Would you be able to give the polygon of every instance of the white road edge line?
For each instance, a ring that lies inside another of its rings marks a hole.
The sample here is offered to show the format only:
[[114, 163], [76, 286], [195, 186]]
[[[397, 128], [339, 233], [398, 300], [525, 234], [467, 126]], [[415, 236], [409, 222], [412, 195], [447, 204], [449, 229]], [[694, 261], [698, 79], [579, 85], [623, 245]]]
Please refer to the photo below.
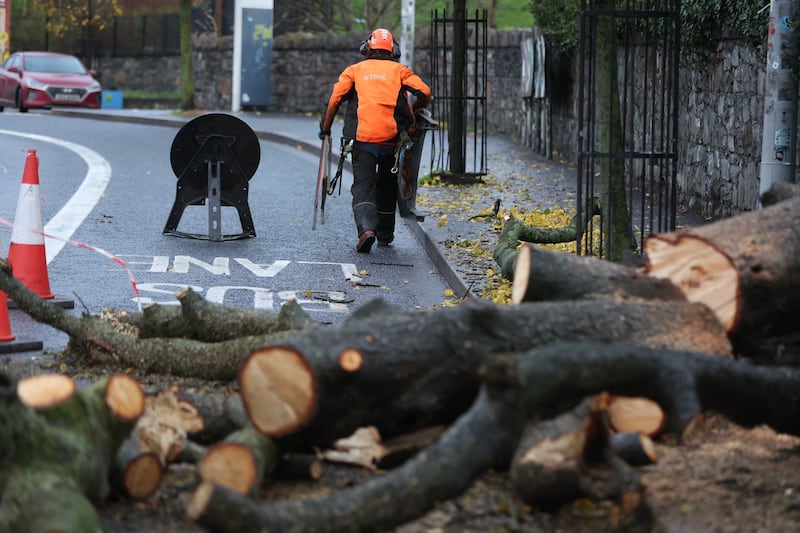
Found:
[[19, 136], [57, 145], [74, 152], [86, 162], [88, 169], [83, 181], [75, 193], [49, 221], [45, 224], [43, 229], [44, 233], [60, 238], [58, 239], [48, 239], [45, 247], [47, 265], [54, 259], [81, 224], [97, 204], [99, 200], [103, 195], [111, 177], [111, 165], [105, 158], [85, 146], [43, 135], [23, 133], [0, 129], [0, 134]]

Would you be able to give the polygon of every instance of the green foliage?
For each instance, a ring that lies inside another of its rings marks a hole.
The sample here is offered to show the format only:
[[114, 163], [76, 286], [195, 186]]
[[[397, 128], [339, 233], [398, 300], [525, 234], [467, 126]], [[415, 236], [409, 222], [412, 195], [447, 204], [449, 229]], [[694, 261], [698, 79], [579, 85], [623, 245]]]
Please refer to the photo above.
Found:
[[549, 40], [556, 48], [566, 51], [576, 49], [580, 36], [581, 0], [531, 0], [531, 10], [535, 24], [540, 30], [545, 38]]
[[[754, 47], [760, 46], [766, 37], [769, 14], [769, 2], [765, 0], [682, 0], [681, 5], [681, 48], [685, 55], [704, 57], [714, 50], [722, 38], [740, 38]], [[535, 24], [554, 45], [563, 50], [573, 50], [577, 45], [579, 38], [581, 11], [581, 0], [531, 0], [531, 10]], [[644, 0], [633, 5], [629, 0], [615, 0], [619, 9], [646, 9], [651, 6], [663, 9], [665, 5], [657, 0]]]
[[727, 37], [740, 38], [756, 49], [764, 42], [767, 34], [770, 6], [768, 0], [683, 0], [681, 7], [682, 50], [687, 53], [692, 53], [702, 58], [714, 51], [718, 42]]

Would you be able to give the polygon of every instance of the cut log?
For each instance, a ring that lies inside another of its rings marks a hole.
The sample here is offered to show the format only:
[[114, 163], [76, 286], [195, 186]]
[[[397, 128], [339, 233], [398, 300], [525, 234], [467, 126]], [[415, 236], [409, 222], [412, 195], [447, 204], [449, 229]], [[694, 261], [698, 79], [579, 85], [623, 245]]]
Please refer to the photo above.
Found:
[[290, 347], [273, 346], [255, 351], [249, 355], [242, 365], [238, 380], [244, 406], [249, 418], [257, 429], [268, 436], [279, 437], [293, 432], [307, 423], [315, 415], [317, 401], [316, 394], [316, 378], [308, 363], [297, 350]]
[[74, 394], [77, 388], [73, 379], [69, 376], [58, 374], [43, 374], [25, 378], [20, 380], [17, 385], [17, 394], [21, 402], [25, 405], [33, 409], [50, 407], [61, 404]]
[[[352, 434], [357, 428], [375, 425], [385, 439], [456, 419], [472, 399], [480, 384], [475, 374], [481, 355], [524, 350], [565, 339], [594, 339], [602, 341], [634, 341], [644, 345], [730, 355], [730, 343], [714, 315], [705, 306], [682, 301], [660, 302], [636, 301], [615, 302], [604, 300], [524, 303], [518, 306], [502, 306], [471, 299], [457, 307], [430, 312], [372, 310], [367, 317], [354, 316], [340, 326], [315, 330], [288, 338], [282, 344], [257, 348], [250, 354], [240, 370], [239, 383], [243, 403], [254, 426], [269, 436], [280, 437], [282, 449], [300, 451], [297, 446], [329, 447], [334, 440]], [[357, 373], [344, 372], [339, 362], [342, 350], [359, 350], [365, 362]], [[450, 354], [443, 363], [441, 353]]]
[[519, 250], [513, 277], [512, 302], [519, 303], [526, 301], [546, 301], [605, 298], [614, 300], [637, 299], [668, 300], [685, 300], [683, 292], [668, 279], [661, 279], [641, 273], [635, 269], [616, 263], [588, 256], [580, 256], [552, 251], [533, 245], [523, 245]]
[[530, 424], [523, 434], [510, 467], [510, 478], [515, 492], [521, 500], [532, 506], [547, 509], [553, 509], [586, 495], [585, 464], [592, 453], [599, 454], [606, 442], [605, 428], [600, 420], [600, 407], [598, 398], [594, 397], [583, 401], [579, 406], [550, 420]]
[[112, 462], [110, 476], [112, 487], [116, 492], [124, 497], [136, 500], [144, 500], [155, 494], [160, 487], [163, 480], [165, 470], [164, 465], [160, 459], [155, 453], [143, 449], [135, 435], [123, 441], [118, 449]]
[[421, 515], [438, 503], [463, 492], [476, 477], [488, 469], [508, 465], [523, 425], [523, 415], [516, 406], [516, 390], [499, 390], [481, 393], [473, 405], [448, 431], [439, 441], [395, 470], [354, 487], [340, 491], [328, 497], [286, 501], [263, 505], [222, 486], [207, 482], [200, 484], [187, 506], [187, 517], [208, 529], [217, 532], [265, 531], [292, 531], [296, 533], [327, 531], [375, 531], [388, 530]]
[[739, 215], [710, 224], [693, 228], [686, 228], [677, 232], [650, 236], [645, 240], [646, 272], [652, 276], [669, 279], [683, 290], [688, 300], [704, 303], [718, 315], [720, 321], [730, 333], [735, 345], [745, 348], [756, 339], [795, 330], [800, 310], [800, 254], [795, 253], [800, 247], [800, 196], [795, 196], [766, 208]]
[[[49, 531], [100, 531], [100, 522], [92, 503], [101, 501], [109, 495], [109, 473], [116, 450], [131, 430], [144, 405], [144, 394], [136, 381], [125, 375], [115, 375], [98, 381], [86, 388], [79, 388], [63, 401], [32, 409], [22, 403], [16, 393], [18, 384], [0, 374], [0, 459], [0, 531], [23, 531], [35, 533]], [[33, 390], [36, 383], [32, 382], [23, 388], [26, 398], [46, 396]], [[37, 383], [46, 386], [47, 379]]]
[[198, 467], [202, 480], [222, 485], [240, 494], [254, 495], [264, 478], [268, 477], [277, 465], [279, 457], [278, 449], [274, 442], [251, 427], [246, 427], [232, 434], [222, 442], [208, 449], [206, 454], [200, 461]]
[[658, 436], [665, 427], [665, 414], [658, 404], [647, 398], [634, 398], [622, 396], [608, 396], [606, 400], [606, 405], [604, 411], [610, 431], [616, 433], [637, 432], [652, 437]]

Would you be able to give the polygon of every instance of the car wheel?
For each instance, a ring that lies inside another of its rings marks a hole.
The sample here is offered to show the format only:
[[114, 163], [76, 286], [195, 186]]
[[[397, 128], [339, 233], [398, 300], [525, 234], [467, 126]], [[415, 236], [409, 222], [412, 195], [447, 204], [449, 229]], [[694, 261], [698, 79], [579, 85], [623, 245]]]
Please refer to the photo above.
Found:
[[21, 89], [18, 88], [16, 95], [16, 105], [19, 112], [24, 113], [28, 112], [28, 108], [25, 107], [22, 98], [22, 93]]

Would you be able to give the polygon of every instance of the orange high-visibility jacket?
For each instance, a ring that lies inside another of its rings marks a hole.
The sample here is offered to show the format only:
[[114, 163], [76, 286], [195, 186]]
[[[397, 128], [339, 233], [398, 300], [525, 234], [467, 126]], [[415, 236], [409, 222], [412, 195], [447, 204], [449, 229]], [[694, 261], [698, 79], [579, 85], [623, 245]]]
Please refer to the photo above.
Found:
[[[356, 141], [377, 143], [395, 140], [399, 132], [398, 120], [402, 123], [401, 115], [408, 116], [407, 101], [405, 97], [406, 90], [416, 96], [415, 108], [425, 107], [429, 103], [431, 94], [429, 86], [407, 66], [387, 58], [369, 58], [347, 67], [340, 75], [338, 80], [334, 85], [321, 126], [322, 131], [329, 132], [334, 118], [343, 100], [352, 98], [357, 107]], [[399, 109], [404, 104], [407, 109]]]

